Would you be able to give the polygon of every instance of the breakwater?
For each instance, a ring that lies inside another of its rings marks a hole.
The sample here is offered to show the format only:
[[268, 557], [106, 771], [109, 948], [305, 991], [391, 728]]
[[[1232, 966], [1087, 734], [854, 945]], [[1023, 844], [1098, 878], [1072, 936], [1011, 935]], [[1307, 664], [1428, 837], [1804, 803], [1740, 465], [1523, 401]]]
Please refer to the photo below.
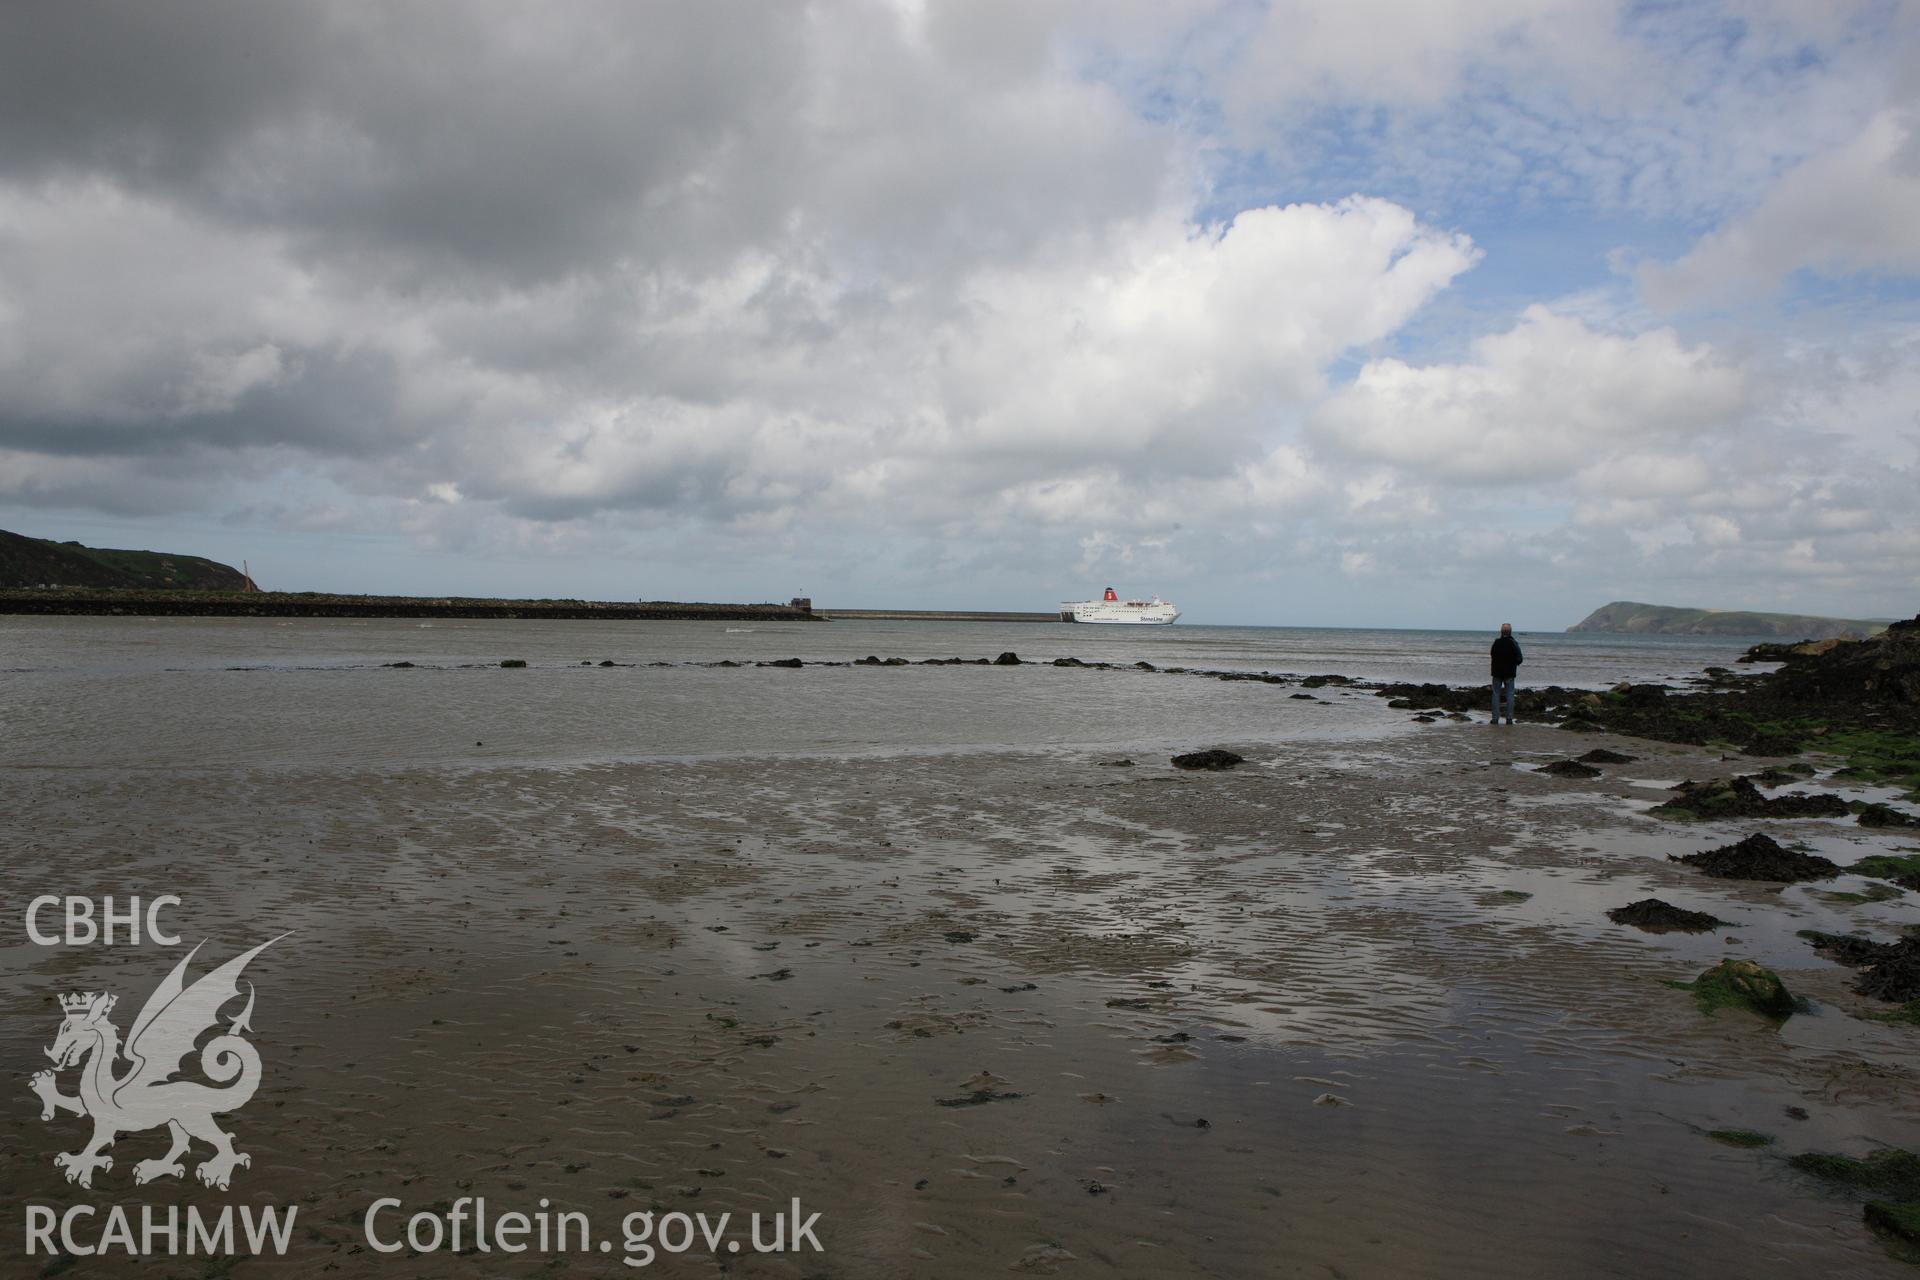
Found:
[[821, 611], [830, 619], [855, 620], [966, 621], [993, 622], [1057, 622], [1061, 620], [1058, 612], [1019, 612], [985, 611], [836, 609]]
[[233, 593], [106, 591], [0, 591], [0, 614], [323, 618], [327, 617], [359, 618], [737, 621], [820, 621], [810, 609], [793, 605], [668, 602], [664, 601], [620, 602], [470, 598], [430, 598], [273, 592]]

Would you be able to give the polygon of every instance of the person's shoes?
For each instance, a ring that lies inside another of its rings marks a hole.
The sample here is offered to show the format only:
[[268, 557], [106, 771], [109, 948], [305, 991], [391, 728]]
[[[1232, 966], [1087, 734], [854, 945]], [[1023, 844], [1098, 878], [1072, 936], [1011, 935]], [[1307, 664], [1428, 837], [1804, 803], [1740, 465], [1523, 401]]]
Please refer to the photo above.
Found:
[[1512, 726], [1515, 722], [1510, 718], [1505, 721], [1508, 726]]

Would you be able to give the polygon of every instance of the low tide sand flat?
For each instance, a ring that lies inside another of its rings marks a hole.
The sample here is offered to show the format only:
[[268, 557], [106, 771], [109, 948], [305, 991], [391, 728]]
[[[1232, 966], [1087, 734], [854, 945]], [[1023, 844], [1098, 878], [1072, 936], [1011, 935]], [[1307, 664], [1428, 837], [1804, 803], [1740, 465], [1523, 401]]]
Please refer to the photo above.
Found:
[[[11, 882], [63, 892], [180, 895], [173, 928], [230, 956], [266, 932], [295, 931], [256, 963], [255, 1039], [271, 1071], [236, 1127], [253, 1159], [235, 1193], [301, 1207], [301, 1240], [261, 1274], [468, 1275], [475, 1261], [442, 1253], [395, 1261], [364, 1249], [359, 1217], [376, 1194], [424, 1207], [468, 1194], [523, 1207], [540, 1197], [608, 1221], [635, 1208], [770, 1211], [797, 1196], [822, 1215], [820, 1256], [723, 1258], [742, 1275], [1912, 1275], [1861, 1222], [1861, 1206], [1788, 1171], [1787, 1154], [1920, 1143], [1920, 1060], [1911, 1028], [1869, 1019], [1878, 1007], [1794, 931], [1896, 930], [1912, 902], [1830, 903], [1820, 889], [1714, 879], [1667, 858], [1746, 834], [1648, 815], [1671, 781], [1736, 773], [1717, 751], [1600, 737], [1634, 761], [1572, 783], [1537, 772], [1571, 740], [1542, 725], [1496, 735], [1410, 722], [1370, 693], [1193, 679], [1127, 668], [1015, 667], [703, 667], [742, 637], [714, 629], [674, 668], [565, 666], [533, 641], [529, 668], [504, 671], [431, 631], [413, 639], [411, 670], [381, 643], [350, 667], [132, 662], [114, 632], [66, 632], [0, 693], [23, 732], [0, 756], [10, 801], [0, 823]], [[175, 955], [143, 947], [13, 950], [0, 996], [0, 1073], [20, 1082], [0, 1116], [9, 1204], [74, 1198], [51, 1160], [78, 1121], [46, 1124], [25, 1085], [58, 1021], [53, 991], [147, 988]], [[747, 723], [695, 750], [653, 725], [684, 692], [681, 714], [725, 721], [796, 698], [828, 735], [857, 736], [831, 706], [853, 700], [882, 740], [784, 750]], [[1674, 987], [1732, 956], [1760, 961], [1815, 1007], [1783, 1023], [1701, 1007]], [[1778, 819], [1765, 829], [1846, 864], [1912, 838], [1827, 819]], [[1714, 932], [1650, 934], [1610, 923], [1606, 911], [1653, 896], [1722, 920]], [[604, 709], [586, 757], [559, 758], [540, 718], [573, 715], [576, 696]], [[235, 760], [212, 735], [279, 706], [314, 709]], [[155, 728], [124, 724], [130, 688], [178, 708], [170, 759]], [[1018, 745], [978, 743], [925, 720], [962, 709]], [[1228, 772], [1175, 770], [1171, 755], [1215, 746], [1246, 757]], [[1097, 734], [1033, 740], [1070, 705], [1084, 705]], [[40, 700], [67, 698], [67, 737], [41, 736]], [[1111, 730], [1156, 703], [1181, 732]], [[1738, 1128], [1775, 1136], [1773, 1146], [1736, 1150], [1705, 1135]], [[553, 1274], [532, 1256], [488, 1258], [490, 1274]], [[621, 1274], [618, 1259], [561, 1259], [559, 1274]], [[718, 1265], [698, 1249], [659, 1268], [710, 1275]], [[164, 1199], [215, 1204], [229, 1198], [189, 1182]], [[644, 688], [653, 718], [625, 717], [621, 691]]]

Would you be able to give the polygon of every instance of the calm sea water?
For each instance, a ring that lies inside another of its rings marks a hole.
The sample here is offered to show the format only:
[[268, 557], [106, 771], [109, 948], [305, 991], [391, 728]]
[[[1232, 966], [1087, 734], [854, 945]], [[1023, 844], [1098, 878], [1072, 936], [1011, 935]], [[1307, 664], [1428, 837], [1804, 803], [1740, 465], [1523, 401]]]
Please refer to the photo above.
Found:
[[[1293, 699], [1289, 688], [1129, 670], [1105, 672], [1037, 666], [724, 668], [705, 664], [797, 657], [810, 663], [840, 663], [866, 656], [990, 658], [1006, 650], [1041, 665], [1064, 655], [1089, 661], [1469, 684], [1485, 681], [1488, 633], [1408, 630], [852, 621], [801, 624], [8, 617], [0, 620], [0, 766], [187, 768], [267, 765], [388, 768], [414, 764], [552, 764], [635, 758], [1051, 747], [1154, 751], [1212, 744], [1404, 732], [1405, 718], [1372, 697], [1322, 690], [1330, 704]], [[1623, 680], [1674, 679], [1733, 662], [1752, 639], [1570, 635], [1524, 634], [1523, 683], [1602, 687]], [[524, 671], [498, 667], [508, 657], [527, 661]]]

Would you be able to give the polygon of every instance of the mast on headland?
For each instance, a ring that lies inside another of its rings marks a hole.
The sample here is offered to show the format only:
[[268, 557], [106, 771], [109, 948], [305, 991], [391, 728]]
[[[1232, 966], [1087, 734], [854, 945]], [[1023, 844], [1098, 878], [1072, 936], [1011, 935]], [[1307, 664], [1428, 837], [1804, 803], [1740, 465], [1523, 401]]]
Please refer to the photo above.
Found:
[[248, 562], [243, 558], [243, 585], [241, 589], [243, 593], [258, 593], [260, 589], [251, 577]]

